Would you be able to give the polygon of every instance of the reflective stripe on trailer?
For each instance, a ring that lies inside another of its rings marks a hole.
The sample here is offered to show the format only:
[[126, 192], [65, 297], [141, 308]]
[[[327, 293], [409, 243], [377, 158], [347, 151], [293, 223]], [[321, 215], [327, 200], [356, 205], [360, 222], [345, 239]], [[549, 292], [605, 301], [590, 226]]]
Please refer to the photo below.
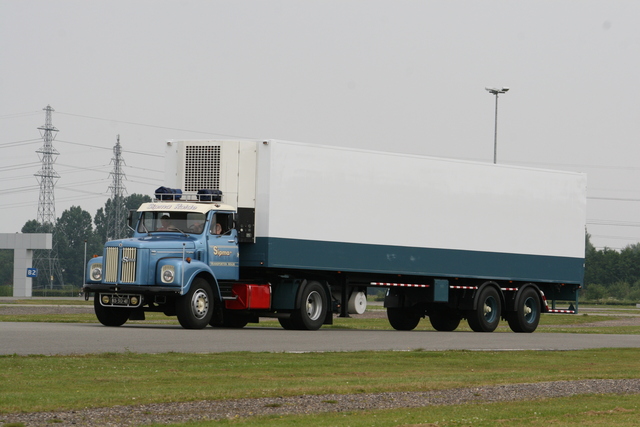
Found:
[[455, 289], [472, 290], [476, 290], [479, 288], [476, 286], [453, 286], [454, 285], [450, 286], [451, 289]]
[[399, 287], [418, 287], [427, 288], [431, 286], [427, 284], [415, 284], [395, 283], [374, 282], [371, 282], [370, 285], [373, 286], [378, 286]]
[[540, 291], [544, 305], [545, 306], [543, 311], [548, 313], [571, 314], [576, 314], [575, 310], [552, 309], [549, 308], [546, 297], [543, 291]]
[[517, 291], [520, 289], [518, 288], [501, 288], [502, 291]]

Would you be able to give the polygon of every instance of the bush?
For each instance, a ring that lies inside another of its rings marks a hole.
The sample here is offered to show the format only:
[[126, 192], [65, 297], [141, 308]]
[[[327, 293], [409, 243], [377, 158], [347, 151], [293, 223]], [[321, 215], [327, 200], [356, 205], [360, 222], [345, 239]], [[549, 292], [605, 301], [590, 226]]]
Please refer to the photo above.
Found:
[[594, 284], [586, 285], [580, 294], [580, 298], [583, 302], [587, 302], [603, 304], [633, 304], [640, 303], [640, 281], [631, 284], [619, 281], [608, 285]]
[[9, 296], [13, 296], [13, 290], [12, 285], [0, 285], [0, 296], [4, 297]]

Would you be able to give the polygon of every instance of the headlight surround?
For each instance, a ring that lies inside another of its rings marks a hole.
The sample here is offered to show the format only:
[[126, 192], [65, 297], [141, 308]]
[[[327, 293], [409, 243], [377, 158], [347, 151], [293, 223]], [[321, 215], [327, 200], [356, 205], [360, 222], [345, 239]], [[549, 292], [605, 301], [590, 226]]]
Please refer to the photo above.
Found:
[[161, 279], [163, 283], [171, 283], [174, 281], [175, 277], [175, 271], [174, 266], [168, 265], [166, 265], [162, 267], [161, 275]]
[[90, 268], [89, 268], [91, 280], [96, 281], [101, 281], [102, 277], [102, 264], [98, 263], [93, 263], [95, 264], [91, 264]]

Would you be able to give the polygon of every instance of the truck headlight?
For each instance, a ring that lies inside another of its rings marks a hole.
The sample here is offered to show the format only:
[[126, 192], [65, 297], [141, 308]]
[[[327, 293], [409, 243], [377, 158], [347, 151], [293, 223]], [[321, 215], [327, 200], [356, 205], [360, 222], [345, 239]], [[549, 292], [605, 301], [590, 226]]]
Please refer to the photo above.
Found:
[[175, 271], [173, 266], [172, 266], [167, 265], [162, 267], [161, 276], [161, 278], [162, 282], [167, 283], [172, 283], [174, 280], [175, 275]]
[[102, 278], [102, 264], [92, 264], [90, 267], [90, 276], [92, 280], [96, 281], [100, 281]]

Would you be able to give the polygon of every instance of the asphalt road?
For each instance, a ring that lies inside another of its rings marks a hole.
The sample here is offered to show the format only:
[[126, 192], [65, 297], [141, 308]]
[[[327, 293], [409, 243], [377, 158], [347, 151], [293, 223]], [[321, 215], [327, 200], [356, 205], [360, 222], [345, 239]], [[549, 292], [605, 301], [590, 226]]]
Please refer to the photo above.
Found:
[[0, 354], [27, 354], [61, 355], [114, 352], [156, 353], [171, 352], [206, 353], [237, 351], [264, 352], [328, 352], [370, 350], [386, 350], [405, 351], [421, 349], [427, 351], [464, 349], [469, 350], [571, 350], [597, 348], [640, 347], [640, 337], [635, 335], [569, 334], [547, 333], [519, 334], [508, 332], [479, 333], [469, 332], [403, 331], [372, 331], [329, 329], [314, 331], [290, 331], [277, 328], [248, 327], [241, 329], [221, 329], [185, 330], [179, 326], [157, 325], [125, 325], [121, 327], [107, 327], [96, 324], [6, 322], [0, 322]]

